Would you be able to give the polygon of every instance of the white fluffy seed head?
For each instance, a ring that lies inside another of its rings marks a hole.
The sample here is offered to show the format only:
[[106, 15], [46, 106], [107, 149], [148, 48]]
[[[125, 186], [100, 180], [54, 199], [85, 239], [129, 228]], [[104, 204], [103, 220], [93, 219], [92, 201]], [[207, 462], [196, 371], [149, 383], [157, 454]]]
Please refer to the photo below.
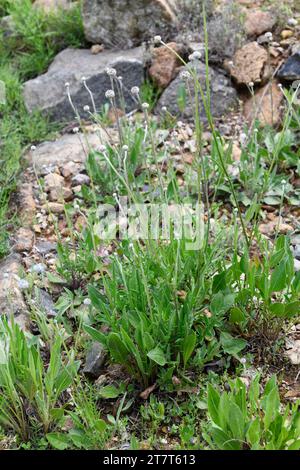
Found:
[[81, 79], [82, 82], [86, 82], [86, 77], [84, 76], [82, 76]]
[[298, 21], [294, 18], [289, 18], [287, 22], [289, 26], [296, 26], [298, 23]]
[[106, 151], [106, 146], [104, 145], [100, 145], [99, 148], [99, 152], [103, 153], [104, 152]]
[[199, 51], [194, 51], [193, 53], [189, 55], [189, 61], [200, 60], [202, 56], [201, 52]]
[[107, 75], [112, 77], [116, 77], [117, 76], [117, 72], [116, 69], [115, 69], [111, 67], [107, 67], [106, 70]]
[[90, 109], [89, 105], [85, 105], [83, 109], [85, 112], [89, 112], [90, 110]]
[[84, 299], [84, 303], [83, 301], [84, 305], [91, 305], [91, 300], [88, 298]]
[[131, 88], [131, 94], [135, 96], [138, 96], [140, 91], [139, 87], [137, 86], [135, 86]]
[[73, 129], [73, 133], [75, 134], [79, 133], [79, 128], [78, 127], [74, 127]]
[[160, 35], [156, 35], [155, 37], [154, 35], [154, 43], [158, 45], [159, 44], [161, 44], [162, 40], [161, 36]]
[[252, 88], [254, 87], [254, 82], [249, 82], [248, 85], [251, 89]]
[[110, 89], [105, 92], [105, 97], [109, 99], [111, 99], [115, 98], [115, 92], [112, 90]]
[[19, 289], [28, 289], [29, 287], [29, 282], [25, 279], [21, 279], [18, 281], [18, 285]]
[[36, 150], [36, 146], [34, 145], [31, 146], [31, 151], [35, 151]]
[[163, 113], [167, 112], [167, 107], [165, 106], [163, 106], [161, 110], [162, 110]]
[[183, 70], [180, 74], [180, 78], [184, 80], [189, 80], [191, 79], [191, 75], [189, 71], [185, 70]]
[[265, 37], [268, 41], [272, 41], [273, 37], [273, 36], [272, 32], [267, 32], [265, 33]]
[[142, 104], [142, 108], [145, 110], [149, 109], [149, 103], [145, 102]]
[[123, 145], [122, 149], [124, 152], [128, 151], [129, 148], [128, 145]]
[[65, 85], [66, 88], [69, 88], [70, 87], [70, 83], [68, 82], [66, 82]]

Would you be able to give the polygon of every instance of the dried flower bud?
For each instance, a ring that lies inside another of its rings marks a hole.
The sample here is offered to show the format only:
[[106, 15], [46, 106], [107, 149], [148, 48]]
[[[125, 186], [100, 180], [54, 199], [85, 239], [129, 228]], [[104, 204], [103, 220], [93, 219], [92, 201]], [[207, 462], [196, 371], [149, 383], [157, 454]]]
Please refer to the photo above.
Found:
[[189, 80], [191, 79], [191, 75], [189, 71], [185, 70], [183, 70], [180, 74], [180, 78], [184, 80]]
[[135, 86], [131, 88], [131, 94], [135, 96], [138, 96], [140, 91], [139, 87], [137, 86]]
[[112, 77], [116, 77], [117, 76], [117, 72], [116, 69], [109, 67], [107, 67], [106, 70], [107, 75]]
[[111, 99], [115, 98], [115, 93], [114, 91], [110, 89], [111, 90], [107, 90], [105, 93], [105, 97], [111, 100]]
[[195, 51], [190, 55], [189, 56], [189, 61], [200, 60], [202, 56], [201, 52], [199, 51]]

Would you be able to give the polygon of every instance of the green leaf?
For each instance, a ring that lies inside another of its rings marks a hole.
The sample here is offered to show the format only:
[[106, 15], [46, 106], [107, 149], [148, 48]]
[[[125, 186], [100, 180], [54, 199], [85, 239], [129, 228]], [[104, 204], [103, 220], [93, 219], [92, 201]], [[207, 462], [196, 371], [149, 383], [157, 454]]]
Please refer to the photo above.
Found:
[[66, 284], [66, 281], [62, 278], [50, 272], [47, 272], [47, 276], [49, 281], [54, 284]]
[[164, 366], [167, 362], [164, 352], [157, 346], [157, 347], [148, 352], [147, 356], [153, 361], [156, 363], [161, 366]]
[[242, 323], [246, 318], [245, 314], [241, 309], [237, 307], [233, 307], [230, 312], [230, 322], [236, 324]]
[[248, 428], [247, 435], [246, 433], [247, 440], [251, 446], [255, 446], [259, 443], [260, 439], [260, 421], [258, 417], [253, 421], [251, 422]]
[[218, 392], [213, 388], [211, 384], [208, 384], [208, 398], [207, 402], [208, 410], [210, 417], [215, 424], [219, 426], [221, 425], [221, 422], [219, 414], [219, 410], [220, 396]]
[[228, 434], [222, 430], [218, 428], [213, 428], [212, 431], [212, 436], [219, 449], [226, 450], [240, 450], [242, 446], [242, 444], [234, 439]]
[[49, 433], [45, 435], [48, 441], [51, 445], [52, 447], [58, 450], [63, 450], [67, 449], [70, 443], [68, 435], [61, 433]]
[[99, 393], [99, 395], [103, 398], [108, 399], [112, 399], [117, 398], [120, 394], [121, 393], [119, 389], [116, 387], [112, 385], [106, 385], [108, 386], [101, 387]]
[[224, 351], [228, 354], [232, 355], [236, 355], [246, 347], [247, 343], [244, 339], [232, 337], [229, 333], [223, 332], [222, 332], [220, 336], [220, 341]]
[[108, 345], [107, 344], [107, 336], [100, 332], [94, 328], [88, 325], [84, 325], [83, 328], [91, 337], [94, 341], [98, 342], [104, 346]]
[[238, 440], [243, 440], [244, 438], [244, 424], [245, 426], [243, 414], [239, 407], [236, 403], [232, 402], [231, 403], [229, 409], [228, 420], [228, 424], [231, 430], [233, 437], [237, 439]]
[[109, 349], [112, 356], [117, 363], [122, 364], [126, 364], [128, 358], [129, 352], [117, 333], [109, 333], [107, 341], [107, 345]]
[[94, 425], [98, 432], [102, 433], [106, 431], [107, 425], [105, 421], [101, 419], [97, 419], [99, 420], [96, 420]]
[[194, 350], [196, 345], [196, 341], [197, 337], [195, 332], [193, 330], [190, 335], [186, 336], [183, 343], [183, 357], [184, 367], [186, 367], [186, 365]]
[[270, 288], [270, 292], [277, 292], [282, 290], [286, 287], [287, 283], [287, 266], [286, 261], [281, 261], [279, 265], [275, 268], [271, 276]]

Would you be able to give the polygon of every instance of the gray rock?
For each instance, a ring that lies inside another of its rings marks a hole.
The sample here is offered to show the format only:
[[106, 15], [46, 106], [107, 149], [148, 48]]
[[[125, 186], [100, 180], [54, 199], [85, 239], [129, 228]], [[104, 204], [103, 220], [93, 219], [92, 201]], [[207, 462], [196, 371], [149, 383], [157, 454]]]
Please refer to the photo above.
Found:
[[35, 251], [37, 251], [41, 256], [47, 255], [52, 252], [56, 252], [57, 250], [57, 243], [46, 240], [38, 240], [35, 245], [34, 247]]
[[100, 343], [94, 342], [91, 347], [87, 354], [86, 362], [83, 370], [84, 374], [90, 377], [90, 378], [97, 379], [100, 375], [102, 367], [106, 359], [106, 351]]
[[80, 133], [76, 134], [65, 134], [54, 141], [44, 142], [38, 146], [34, 152], [30, 151], [25, 155], [25, 158], [29, 164], [34, 164], [36, 170], [39, 175], [42, 173], [45, 167], [63, 166], [70, 161], [81, 164], [85, 162], [90, 148], [97, 149], [101, 143], [105, 138], [104, 133], [99, 130], [99, 132], [93, 132], [86, 134], [86, 136]]
[[[98, 112], [107, 101], [104, 93], [111, 88], [111, 81], [106, 72], [107, 67], [115, 68], [118, 76], [122, 76], [124, 85], [123, 90], [126, 111], [130, 111], [136, 108], [137, 104], [130, 92], [131, 87], [141, 85], [144, 79], [143, 52], [142, 48], [136, 48], [129, 51], [120, 51], [116, 52], [106, 51], [96, 55], [92, 54], [90, 50], [84, 50], [68, 48], [58, 54], [46, 73], [34, 79], [27, 81], [24, 85], [24, 94], [25, 104], [28, 111], [39, 110], [48, 115], [52, 120], [61, 121], [75, 120], [75, 113], [69, 101], [65, 85], [69, 83], [72, 102], [82, 118], [86, 118], [90, 115], [83, 110], [84, 106], [89, 105], [92, 110], [90, 95], [82, 82], [82, 77], [86, 77], [86, 83], [93, 94]], [[118, 104], [120, 99], [116, 96]]]
[[12, 16], [5, 16], [0, 19], [0, 31], [3, 35], [3, 37], [7, 39], [10, 37], [15, 36], [16, 32], [15, 30], [16, 30], [15, 24], [13, 19]]
[[80, 173], [76, 175], [72, 178], [72, 184], [73, 186], [80, 185], [88, 185], [90, 184], [90, 180], [89, 176], [85, 174]]
[[160, 35], [167, 41], [177, 28], [176, 6], [177, 0], [83, 0], [83, 20], [86, 38], [89, 41], [96, 44], [102, 43], [110, 47], [129, 48], [139, 45], [144, 41], [149, 39], [156, 35]]
[[292, 81], [300, 79], [300, 52], [296, 52], [296, 53], [289, 57], [279, 70], [277, 74], [277, 77], [282, 80]]
[[18, 316], [23, 319], [27, 316], [28, 311], [23, 296], [22, 292], [18, 284], [19, 278], [19, 274], [22, 269], [21, 260], [21, 256], [17, 254], [13, 254], [4, 259], [0, 264], [0, 315], [4, 314]]
[[57, 312], [54, 303], [50, 294], [44, 290], [40, 289], [37, 289], [35, 299], [38, 304], [39, 309], [43, 311], [44, 311], [48, 318], [54, 318], [57, 314]]
[[[229, 112], [231, 108], [235, 107], [237, 103], [237, 95], [235, 90], [230, 84], [230, 80], [220, 72], [210, 67], [209, 69], [210, 83], [211, 109], [212, 116], [216, 118], [220, 117]], [[181, 73], [179, 75], [162, 94], [155, 109], [156, 113], [161, 113], [163, 107], [166, 107], [168, 111], [173, 115], [179, 115], [183, 118], [189, 120], [193, 119], [194, 113], [193, 107], [189, 98], [189, 92], [187, 95], [184, 112], [181, 112], [178, 103], [178, 99], [181, 89], [186, 86], [186, 81], [182, 78]], [[193, 64], [193, 66], [197, 72], [198, 79], [206, 97], [205, 84], [206, 77], [205, 70], [205, 65], [201, 62], [197, 62], [197, 64]], [[200, 117], [202, 122], [207, 122], [207, 120], [203, 104], [200, 97], [201, 106], [200, 107]], [[194, 89], [193, 78], [189, 82], [189, 87], [191, 91], [191, 96], [194, 97]], [[183, 68], [183, 71], [187, 71], [187, 68]], [[192, 67], [190, 63], [188, 67]]]

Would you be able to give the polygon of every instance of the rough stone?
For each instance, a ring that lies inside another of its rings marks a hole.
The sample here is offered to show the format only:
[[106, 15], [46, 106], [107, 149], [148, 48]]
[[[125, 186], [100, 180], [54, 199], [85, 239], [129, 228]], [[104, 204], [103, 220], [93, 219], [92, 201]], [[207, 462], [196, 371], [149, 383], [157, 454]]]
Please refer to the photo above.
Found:
[[56, 252], [57, 250], [57, 244], [58, 243], [47, 240], [37, 240], [37, 241], [34, 248], [36, 252], [43, 256], [48, 255], [52, 252]]
[[45, 142], [39, 145], [34, 152], [29, 151], [25, 157], [28, 162], [34, 165], [38, 174], [42, 172], [45, 167], [63, 166], [68, 163], [72, 162], [72, 164], [84, 164], [90, 149], [97, 149], [105, 139], [106, 137], [103, 132], [99, 129], [99, 132], [88, 133], [85, 137], [82, 133], [76, 134], [66, 134], [53, 141]]
[[224, 65], [227, 70], [228, 70], [235, 81], [240, 85], [247, 85], [252, 82], [253, 84], [260, 83], [268, 78], [268, 73], [266, 65], [268, 59], [268, 55], [266, 50], [255, 42], [252, 42], [247, 44], [237, 51], [235, 54], [232, 62], [226, 61]]
[[69, 177], [73, 176], [79, 172], [80, 168], [80, 164], [78, 164], [74, 163], [76, 162], [70, 161], [63, 166], [61, 170], [62, 175], [66, 178], [71, 178]]
[[45, 176], [44, 181], [45, 187], [45, 191], [49, 192], [52, 190], [61, 190], [64, 184], [64, 178], [60, 175], [56, 173], [50, 173]]
[[84, 374], [91, 378], [96, 379], [100, 376], [102, 367], [106, 359], [106, 351], [100, 343], [94, 342], [88, 352], [85, 365], [83, 370]]
[[42, 208], [44, 208], [46, 210], [50, 213], [57, 214], [62, 214], [64, 211], [64, 204], [59, 203], [55, 202], [50, 202]]
[[277, 77], [282, 80], [292, 81], [300, 79], [300, 51], [289, 57], [279, 70], [277, 74]]
[[[126, 111], [130, 111], [136, 108], [137, 104], [129, 90], [134, 86], [140, 86], [144, 79], [143, 52], [142, 48], [137, 48], [127, 51], [108, 51], [95, 55], [89, 50], [68, 48], [58, 54], [46, 73], [25, 83], [23, 92], [26, 107], [29, 112], [38, 110], [48, 115], [52, 119], [58, 121], [74, 120], [75, 113], [69, 101], [65, 85], [68, 82], [73, 104], [82, 118], [88, 118], [89, 114], [83, 108], [87, 105], [91, 106], [91, 98], [82, 81], [82, 77], [86, 77], [86, 84], [92, 92], [99, 111], [109, 101], [105, 96], [106, 91], [111, 88], [111, 80], [106, 71], [107, 67], [115, 68], [118, 76], [122, 76], [124, 85], [123, 92]], [[116, 99], [118, 104], [119, 99], [117, 95]]]
[[76, 186], [77, 185], [88, 185], [90, 184], [90, 180], [89, 176], [85, 174], [80, 173], [76, 175], [72, 178], [72, 185]]
[[260, 9], [250, 9], [246, 11], [245, 24], [244, 22], [245, 31], [248, 36], [258, 36], [264, 33], [272, 30], [276, 23], [276, 17], [268, 11], [264, 11]]
[[17, 252], [29, 251], [32, 249], [34, 240], [34, 235], [32, 231], [28, 228], [21, 227], [16, 233], [14, 237], [14, 250]]
[[[215, 69], [209, 68], [211, 99], [211, 110], [213, 117], [218, 118], [228, 113], [230, 109], [235, 107], [237, 103], [237, 95], [229, 80], [222, 73]], [[181, 89], [186, 85], [181, 73], [175, 80], [174, 79], [163, 93], [159, 100], [155, 109], [156, 113], [161, 113], [163, 107], [166, 107], [168, 111], [173, 115], [180, 115], [184, 119], [190, 120], [193, 119], [194, 112], [193, 107], [187, 98], [185, 109], [181, 113], [178, 103], [178, 97]], [[205, 95], [206, 71], [206, 66], [201, 62], [197, 62], [195, 69], [200, 83], [203, 88]], [[207, 122], [204, 106], [200, 105], [200, 117], [203, 122]], [[193, 80], [191, 80], [189, 84], [192, 96], [194, 96], [194, 91]], [[186, 71], [184, 67], [182, 71]]]
[[166, 44], [168, 47], [164, 46], [153, 49], [152, 56], [152, 62], [151, 66], [149, 70], [149, 74], [152, 79], [157, 86], [162, 89], [166, 88], [169, 84], [176, 76], [178, 72], [178, 68], [183, 64], [180, 60], [172, 50], [174, 50], [177, 54], [181, 55], [183, 48], [179, 45], [174, 42]]
[[57, 314], [56, 308], [51, 296], [49, 293], [42, 289], [37, 289], [36, 293], [36, 297], [35, 299], [38, 304], [39, 309], [41, 309], [45, 313], [48, 318], [54, 318]]
[[36, 212], [36, 205], [34, 199], [33, 192], [33, 188], [31, 183], [21, 183], [18, 193], [18, 197], [20, 205], [19, 215], [21, 220], [24, 227], [31, 226], [33, 222]]
[[254, 96], [247, 100], [244, 106], [244, 115], [247, 121], [250, 123], [255, 119], [258, 119], [262, 127], [263, 126], [268, 125], [272, 125], [276, 126], [281, 122], [282, 110], [280, 109], [284, 98], [282, 92], [278, 87], [278, 83], [274, 81], [272, 84], [268, 84], [263, 87], [256, 92]]
[[9, 315], [23, 316], [27, 314], [27, 308], [21, 291], [18, 285], [18, 275], [22, 268], [20, 255], [16, 254], [12, 254], [5, 259], [0, 263], [0, 315], [4, 314]]
[[177, 28], [176, 5], [176, 0], [83, 0], [83, 20], [86, 39], [93, 43], [102, 43], [109, 47], [130, 48], [140, 45], [143, 41], [151, 39], [156, 35], [160, 35], [166, 40]]

